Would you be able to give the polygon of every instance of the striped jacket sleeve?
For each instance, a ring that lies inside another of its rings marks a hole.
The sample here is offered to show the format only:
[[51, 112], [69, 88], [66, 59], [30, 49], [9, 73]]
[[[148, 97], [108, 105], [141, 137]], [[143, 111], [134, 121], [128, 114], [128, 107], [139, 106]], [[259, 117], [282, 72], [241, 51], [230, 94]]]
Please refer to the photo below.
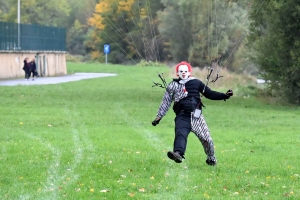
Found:
[[160, 106], [158, 110], [157, 115], [156, 117], [158, 118], [162, 118], [166, 114], [170, 107], [173, 99], [174, 91], [174, 85], [175, 87], [174, 83], [176, 82], [171, 82], [168, 86], [165, 93], [164, 94], [161, 105]]

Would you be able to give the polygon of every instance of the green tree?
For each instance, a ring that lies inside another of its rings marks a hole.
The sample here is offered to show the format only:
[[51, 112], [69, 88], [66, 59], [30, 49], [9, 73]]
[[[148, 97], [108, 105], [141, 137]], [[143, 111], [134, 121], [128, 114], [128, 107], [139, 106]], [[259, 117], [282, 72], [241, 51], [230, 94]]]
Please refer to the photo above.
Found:
[[8, 5], [6, 0], [0, 0], [0, 20], [4, 20], [4, 16], [8, 11]]
[[77, 20], [83, 25], [87, 25], [88, 23], [88, 19], [93, 16], [95, 6], [98, 2], [98, 0], [87, 0], [83, 1], [73, 0], [67, 0], [68, 3], [70, 8], [70, 13], [68, 18], [67, 19], [67, 24], [66, 22], [67, 27], [72, 27], [75, 21], [76, 20]]
[[166, 7], [163, 12], [159, 12], [158, 16], [160, 21], [159, 28], [160, 34], [161, 34], [165, 44], [167, 44], [164, 50], [170, 51], [170, 57], [175, 61], [187, 60], [189, 47], [192, 42], [192, 38], [190, 29], [191, 21], [187, 21], [191, 18], [186, 18], [182, 17], [183, 13], [180, 12], [181, 8], [184, 12], [184, 9], [175, 1], [162, 1]]
[[97, 0], [87, 0], [83, 1], [73, 0], [67, 0], [70, 7], [70, 12], [69, 17], [65, 18], [64, 23], [67, 30], [67, 51], [72, 54], [77, 55], [86, 55], [87, 53], [85, 45], [86, 41], [88, 37], [88, 20], [91, 16], [92, 17]]
[[262, 6], [260, 10], [251, 13], [251, 18], [253, 21], [251, 25], [251, 33], [249, 36], [249, 44], [253, 53], [252, 59], [259, 67], [261, 75], [264, 79], [270, 81], [270, 89], [273, 90], [276, 96], [286, 99], [289, 103], [300, 103], [300, 42], [300, 36], [298, 33], [300, 29], [300, 25], [299, 21], [300, 17], [300, 3], [296, 0], [292, 0], [281, 2], [274, 0], [272, 0]]
[[239, 48], [243, 43], [242, 42], [247, 32], [248, 23], [247, 18], [247, 11], [245, 8], [245, 1], [236, 2], [232, 1], [226, 1], [216, 0], [208, 1], [190, 0], [172, 1], [162, 0], [166, 8], [163, 12], [159, 13], [160, 24], [159, 29], [165, 43], [167, 43], [173, 58], [177, 62], [181, 60], [188, 60], [194, 65], [202, 67], [209, 65], [213, 62], [217, 62], [230, 68], [233, 61], [229, 59]]
[[[63, 20], [69, 15], [70, 9], [67, 0], [50, 0], [52, 1], [44, 0], [21, 0], [21, 23], [32, 24], [36, 24], [50, 26], [64, 26]], [[17, 22], [17, 10], [18, 6], [16, 0], [6, 0], [9, 7], [9, 11], [7, 13], [4, 17], [6, 21], [13, 22]]]
[[85, 49], [84, 45], [86, 38], [86, 34], [84, 33], [84, 29], [82, 28], [82, 24], [78, 21], [80, 20], [75, 20], [73, 27], [70, 28], [67, 35], [67, 47], [68, 51], [70, 54], [81, 55], [85, 55]]

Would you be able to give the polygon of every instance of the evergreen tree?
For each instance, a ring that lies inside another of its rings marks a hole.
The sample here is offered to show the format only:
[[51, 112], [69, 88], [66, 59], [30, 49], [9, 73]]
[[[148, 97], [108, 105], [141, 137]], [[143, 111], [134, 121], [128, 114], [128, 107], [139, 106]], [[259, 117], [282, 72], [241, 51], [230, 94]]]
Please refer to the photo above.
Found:
[[85, 50], [84, 43], [86, 39], [86, 34], [85, 34], [81, 24], [80, 24], [79, 20], [75, 20], [73, 27], [70, 28], [67, 35], [67, 48], [69, 53], [72, 54], [79, 55], [83, 55], [85, 54]]
[[285, 98], [289, 103], [300, 103], [300, 37], [299, 33], [300, 27], [300, 6], [299, 1], [295, 0], [280, 2], [272, 0], [262, 6], [260, 10], [252, 13], [250, 18], [254, 21], [251, 25], [251, 33], [249, 36], [250, 47], [252, 48], [253, 54], [252, 59], [259, 67], [261, 75], [265, 80], [269, 81], [270, 89], [273, 90], [277, 97]]

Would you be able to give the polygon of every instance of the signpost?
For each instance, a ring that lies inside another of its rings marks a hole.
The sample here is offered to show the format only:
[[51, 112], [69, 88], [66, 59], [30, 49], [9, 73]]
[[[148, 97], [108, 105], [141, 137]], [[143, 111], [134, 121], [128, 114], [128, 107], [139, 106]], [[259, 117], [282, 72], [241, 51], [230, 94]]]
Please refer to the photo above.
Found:
[[105, 44], [104, 47], [104, 52], [106, 56], [106, 63], [107, 65], [108, 55], [110, 52], [110, 45], [109, 44]]

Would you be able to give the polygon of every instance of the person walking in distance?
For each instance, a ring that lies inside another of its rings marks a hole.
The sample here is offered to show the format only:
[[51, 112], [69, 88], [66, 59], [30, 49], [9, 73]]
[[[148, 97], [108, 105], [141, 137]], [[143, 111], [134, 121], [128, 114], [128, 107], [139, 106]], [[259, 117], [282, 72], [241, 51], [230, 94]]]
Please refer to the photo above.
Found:
[[217, 161], [214, 150], [214, 144], [202, 112], [203, 105], [201, 99], [200, 93], [205, 97], [211, 100], [224, 100], [228, 99], [233, 95], [233, 91], [229, 90], [225, 93], [218, 92], [212, 90], [200, 80], [191, 76], [192, 66], [187, 62], [184, 61], [177, 64], [176, 69], [177, 79], [173, 79], [168, 85], [155, 119], [152, 123], [153, 126], [157, 126], [169, 109], [173, 100], [174, 101], [173, 108], [176, 115], [175, 120], [175, 135], [173, 147], [173, 151], [170, 151], [166, 154], [169, 158], [177, 163], [181, 163], [186, 151], [187, 139], [190, 132], [193, 132], [199, 139], [202, 144], [204, 151], [207, 156], [206, 163], [213, 166], [216, 165]]
[[29, 72], [30, 64], [28, 61], [29, 59], [30, 58], [26, 57], [23, 62], [24, 64], [23, 68], [22, 69], [24, 70], [25, 74], [25, 80], [28, 80], [29, 78], [29, 74], [30, 76]]
[[34, 78], [36, 74], [36, 66], [35, 59], [33, 58], [30, 63], [29, 72], [29, 79], [32, 73], [32, 79], [34, 82]]

